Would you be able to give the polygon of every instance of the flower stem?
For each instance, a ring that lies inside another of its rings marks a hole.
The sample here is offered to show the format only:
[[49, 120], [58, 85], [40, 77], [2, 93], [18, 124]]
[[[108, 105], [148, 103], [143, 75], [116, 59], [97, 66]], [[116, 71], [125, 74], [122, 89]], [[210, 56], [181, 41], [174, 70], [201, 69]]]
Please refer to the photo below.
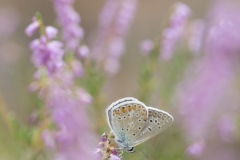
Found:
[[12, 136], [13, 132], [12, 133], [13, 129], [11, 123], [8, 116], [9, 112], [8, 114], [6, 107], [7, 108], [6, 104], [2, 97], [2, 95], [0, 92], [0, 112], [1, 116], [9, 131]]

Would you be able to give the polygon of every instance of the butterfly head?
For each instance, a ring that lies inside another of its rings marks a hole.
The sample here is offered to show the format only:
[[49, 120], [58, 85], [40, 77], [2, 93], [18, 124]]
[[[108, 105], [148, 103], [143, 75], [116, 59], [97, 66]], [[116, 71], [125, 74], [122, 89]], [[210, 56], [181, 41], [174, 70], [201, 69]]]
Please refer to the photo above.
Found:
[[134, 152], [134, 147], [130, 147], [124, 140], [116, 139], [116, 141], [120, 147], [126, 150], [127, 152], [132, 153]]
[[128, 150], [127, 151], [127, 152], [132, 153], [134, 153], [135, 152], [134, 147], [132, 147]]

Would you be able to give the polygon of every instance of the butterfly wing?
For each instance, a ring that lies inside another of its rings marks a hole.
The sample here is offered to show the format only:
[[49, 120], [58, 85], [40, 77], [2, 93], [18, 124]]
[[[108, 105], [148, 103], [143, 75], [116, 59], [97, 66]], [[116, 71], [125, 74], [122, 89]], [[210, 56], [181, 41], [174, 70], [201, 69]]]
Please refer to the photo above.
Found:
[[135, 146], [155, 136], [163, 131], [168, 127], [170, 126], [174, 119], [173, 118], [170, 114], [166, 112], [155, 108], [149, 107], [147, 107], [148, 111], [148, 114], [147, 123], [143, 129], [142, 130], [140, 134], [134, 139], [133, 146]]
[[116, 138], [122, 141], [119, 145], [124, 148], [125, 147], [132, 147], [133, 144], [135, 139], [139, 136], [142, 130], [145, 126], [147, 123], [148, 112], [147, 111], [147, 106], [141, 102], [136, 99], [129, 98], [125, 98], [115, 102], [107, 109], [107, 113], [108, 121], [110, 127]]
[[128, 102], [132, 101], [130, 102], [134, 101], [138, 101], [137, 99], [130, 97], [125, 97], [127, 98], [123, 98], [118, 100], [114, 102], [110, 105], [109, 106], [106, 110], [106, 112], [108, 124], [112, 132], [113, 131], [114, 132], [113, 128], [112, 125], [113, 127], [112, 121], [113, 123], [113, 118], [116, 118], [114, 117], [113, 116], [113, 110], [117, 107], [115, 106], [120, 105], [124, 103], [124, 102]]

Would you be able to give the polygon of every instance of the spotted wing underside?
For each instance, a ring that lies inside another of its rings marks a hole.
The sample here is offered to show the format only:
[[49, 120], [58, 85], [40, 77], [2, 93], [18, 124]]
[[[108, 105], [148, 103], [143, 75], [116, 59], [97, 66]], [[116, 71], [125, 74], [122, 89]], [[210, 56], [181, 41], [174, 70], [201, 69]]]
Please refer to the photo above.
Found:
[[135, 146], [155, 136], [163, 131], [168, 127], [170, 126], [173, 121], [173, 117], [169, 114], [168, 113], [158, 109], [150, 107], [148, 107], [148, 114], [147, 123], [145, 126], [142, 130], [140, 134], [134, 140], [133, 145], [131, 146]]
[[139, 136], [142, 130], [145, 126], [147, 122], [148, 113], [147, 112], [147, 107], [142, 103], [136, 100], [132, 100], [134, 101], [129, 101], [120, 103], [108, 111], [109, 123], [111, 126], [112, 130], [117, 138], [120, 139], [130, 146], [133, 144], [135, 138]]

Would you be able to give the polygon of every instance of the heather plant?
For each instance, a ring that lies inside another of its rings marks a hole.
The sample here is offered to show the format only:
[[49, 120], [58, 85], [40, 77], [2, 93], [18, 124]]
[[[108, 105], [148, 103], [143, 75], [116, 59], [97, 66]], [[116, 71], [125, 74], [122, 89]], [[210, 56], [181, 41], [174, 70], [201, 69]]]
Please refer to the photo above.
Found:
[[[125, 68], [122, 58], [131, 56], [124, 54], [127, 50], [127, 41], [140, 1], [136, 0], [107, 0], [99, 14], [96, 32], [92, 35], [87, 35], [82, 24], [82, 18], [76, 9], [74, 0], [51, 0], [56, 19], [56, 25], [48, 25], [41, 13], [37, 12], [31, 19], [30, 24], [26, 25], [25, 33], [31, 40], [29, 47], [29, 59], [34, 67], [34, 71], [31, 81], [28, 86], [28, 94], [34, 97], [36, 105], [32, 112], [28, 114], [28, 122], [24, 123], [18, 120], [15, 112], [10, 110], [2, 95], [0, 93], [0, 111], [6, 130], [14, 141], [18, 157], [8, 159], [27, 159], [32, 160], [43, 159], [66, 160], [94, 159], [100, 160], [141, 159], [167, 159], [172, 160], [187, 159], [236, 160], [240, 158], [239, 115], [240, 111], [239, 102], [239, 90], [240, 28], [240, 2], [231, 0], [213, 1], [209, 10], [202, 19], [192, 17], [195, 11], [186, 4], [181, 2], [174, 3], [169, 9], [169, 13], [162, 25], [160, 32], [156, 31], [156, 37], [143, 39], [139, 44], [139, 62], [135, 59], [131, 60], [132, 65], [137, 67], [137, 71], [125, 77], [136, 81], [130, 86], [136, 86], [132, 93], [124, 92], [122, 97], [134, 97], [145, 103], [168, 112], [174, 117], [175, 121], [166, 131], [137, 146], [137, 152], [133, 153], [122, 152], [121, 148], [114, 142], [114, 134], [107, 125], [105, 109], [116, 99], [111, 99], [111, 93], [108, 89], [110, 80]], [[114, 84], [117, 89], [113, 92], [120, 92], [122, 85], [121, 79]], [[0, 35], [8, 36], [8, 32], [4, 33], [0, 31]], [[8, 28], [3, 26], [3, 30], [7, 30]], [[9, 34], [13, 29], [9, 28]]]

